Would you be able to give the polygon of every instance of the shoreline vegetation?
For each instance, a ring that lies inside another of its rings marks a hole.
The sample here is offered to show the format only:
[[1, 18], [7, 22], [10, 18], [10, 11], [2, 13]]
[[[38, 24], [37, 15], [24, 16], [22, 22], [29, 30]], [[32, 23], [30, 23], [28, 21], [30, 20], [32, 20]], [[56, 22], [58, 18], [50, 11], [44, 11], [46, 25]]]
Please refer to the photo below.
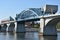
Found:
[[56, 27], [57, 27], [57, 31], [60, 32], [60, 22], [59, 22]]
[[56, 27], [58, 28], [56, 29], [60, 29], [60, 22], [59, 22]]

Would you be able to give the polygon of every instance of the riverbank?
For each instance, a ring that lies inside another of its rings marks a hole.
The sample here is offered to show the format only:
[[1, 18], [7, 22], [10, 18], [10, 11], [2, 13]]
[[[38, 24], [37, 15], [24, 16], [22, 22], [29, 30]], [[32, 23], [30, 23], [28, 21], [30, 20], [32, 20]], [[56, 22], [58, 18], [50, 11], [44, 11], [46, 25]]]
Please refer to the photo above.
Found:
[[27, 32], [38, 32], [39, 30], [39, 28], [25, 28]]
[[60, 32], [60, 29], [57, 29], [58, 32]]
[[[39, 30], [39, 28], [25, 28], [27, 32], [36, 32], [34, 31], [38, 32]], [[60, 29], [57, 29], [58, 32], [60, 32]]]

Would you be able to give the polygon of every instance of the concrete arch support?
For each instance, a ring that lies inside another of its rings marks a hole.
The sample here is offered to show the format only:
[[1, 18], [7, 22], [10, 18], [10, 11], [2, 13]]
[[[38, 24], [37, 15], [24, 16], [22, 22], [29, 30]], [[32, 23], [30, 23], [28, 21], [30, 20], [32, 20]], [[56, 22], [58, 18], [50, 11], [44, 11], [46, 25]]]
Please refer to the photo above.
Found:
[[17, 26], [17, 22], [13, 23], [15, 24], [14, 32], [16, 32]]
[[45, 29], [43, 29], [45, 25], [45, 20], [46, 19], [42, 18], [40, 20], [40, 31], [39, 31], [41, 36], [42, 34], [43, 36], [43, 30]]
[[43, 35], [57, 35], [57, 30], [56, 26], [59, 21], [60, 21], [60, 18], [58, 17], [54, 18], [41, 18], [40, 21], [40, 34]]
[[7, 24], [7, 28], [6, 30], [8, 33], [8, 29], [10, 24]]

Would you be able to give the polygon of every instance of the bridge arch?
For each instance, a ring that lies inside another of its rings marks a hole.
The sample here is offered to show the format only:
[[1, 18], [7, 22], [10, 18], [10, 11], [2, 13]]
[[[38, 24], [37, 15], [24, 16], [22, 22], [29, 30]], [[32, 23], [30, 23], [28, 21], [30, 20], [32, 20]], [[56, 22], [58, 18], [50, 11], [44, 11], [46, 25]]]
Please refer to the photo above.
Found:
[[53, 18], [44, 26], [43, 31], [45, 35], [57, 35], [57, 27], [56, 27], [58, 22], [60, 21], [60, 17], [55, 17], [57, 18]]
[[[35, 14], [37, 13], [32, 10], [28, 9], [26, 9], [23, 13], [22, 12], [20, 16], [22, 17], [22, 15], [24, 15], [25, 13], [25, 15], [30, 12], [31, 12], [31, 15], [34, 14], [37, 16], [39, 15]], [[27, 14], [27, 16], [28, 16], [28, 15]]]
[[50, 20], [46, 25], [46, 26], [49, 25], [56, 25], [60, 20], [60, 18], [54, 18]]
[[18, 15], [18, 19], [25, 19], [26, 18], [38, 16], [38, 14], [32, 10], [28, 9], [25, 10], [24, 10]]
[[18, 14], [17, 14], [15, 18], [17, 19], [15, 20], [22, 19], [33, 17], [39, 16], [43, 15], [41, 11], [41, 8], [29, 8], [25, 10], [24, 10]]

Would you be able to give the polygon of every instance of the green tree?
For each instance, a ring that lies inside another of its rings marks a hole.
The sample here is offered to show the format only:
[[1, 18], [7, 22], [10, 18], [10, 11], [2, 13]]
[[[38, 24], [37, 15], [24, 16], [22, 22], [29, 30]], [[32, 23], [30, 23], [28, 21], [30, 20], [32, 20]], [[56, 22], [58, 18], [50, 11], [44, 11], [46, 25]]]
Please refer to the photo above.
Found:
[[57, 25], [57, 29], [60, 29], [60, 21]]

